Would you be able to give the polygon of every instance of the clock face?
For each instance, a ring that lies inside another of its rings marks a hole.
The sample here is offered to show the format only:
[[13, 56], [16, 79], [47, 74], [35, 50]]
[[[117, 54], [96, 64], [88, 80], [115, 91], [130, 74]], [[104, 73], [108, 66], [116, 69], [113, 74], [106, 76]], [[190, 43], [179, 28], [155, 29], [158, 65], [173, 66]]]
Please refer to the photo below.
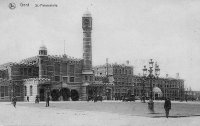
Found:
[[90, 19], [84, 19], [84, 24], [87, 25], [90, 23], [89, 20]]

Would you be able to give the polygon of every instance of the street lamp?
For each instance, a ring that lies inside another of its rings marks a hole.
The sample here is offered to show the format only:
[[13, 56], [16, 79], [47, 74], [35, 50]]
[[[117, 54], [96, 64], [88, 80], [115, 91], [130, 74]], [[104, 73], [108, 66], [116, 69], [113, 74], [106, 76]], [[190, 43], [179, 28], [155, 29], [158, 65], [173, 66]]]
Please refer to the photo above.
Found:
[[[154, 112], [154, 108], [153, 95], [153, 91], [152, 80], [158, 78], [158, 77], [160, 74], [159, 64], [158, 66], [156, 62], [155, 65], [155, 71], [154, 69], [155, 73], [155, 76], [153, 73], [153, 65], [154, 63], [152, 59], [150, 59], [149, 64], [149, 71], [148, 69], [149, 73], [148, 77], [147, 75], [147, 69], [145, 65], [143, 71], [143, 76], [146, 81], [147, 78], [150, 82], [150, 99], [148, 105], [149, 110], [152, 112]], [[143, 84], [143, 89], [144, 87], [144, 82]], [[143, 91], [144, 93], [144, 90]]]
[[143, 85], [142, 98], [144, 104], [145, 102], [145, 79], [146, 81], [147, 70], [146, 66], [144, 66], [143, 71], [142, 83]]

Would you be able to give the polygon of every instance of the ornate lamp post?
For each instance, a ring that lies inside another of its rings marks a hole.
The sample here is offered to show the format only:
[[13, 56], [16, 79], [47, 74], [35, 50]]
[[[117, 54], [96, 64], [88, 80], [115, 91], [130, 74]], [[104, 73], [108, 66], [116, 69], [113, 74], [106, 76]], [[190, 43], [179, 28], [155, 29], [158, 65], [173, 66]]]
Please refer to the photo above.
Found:
[[[152, 80], [158, 78], [158, 77], [160, 74], [160, 70], [158, 65], [156, 64], [155, 63], [155, 68], [154, 72], [155, 70], [155, 76], [153, 73], [153, 65], [154, 63], [152, 59], [151, 58], [149, 64], [149, 68], [148, 72], [149, 70], [149, 74], [147, 77], [147, 70], [146, 66], [144, 66], [143, 73], [143, 77], [145, 80], [148, 79], [150, 83], [150, 99], [148, 105], [149, 110], [152, 112], [154, 112], [154, 108], [153, 95], [153, 89]], [[143, 91], [144, 93], [144, 88], [145, 84], [143, 82]]]
[[143, 71], [142, 84], [143, 84], [142, 95], [142, 100], [144, 104], [145, 102], [145, 82], [147, 74], [147, 70], [146, 66], [144, 66]]

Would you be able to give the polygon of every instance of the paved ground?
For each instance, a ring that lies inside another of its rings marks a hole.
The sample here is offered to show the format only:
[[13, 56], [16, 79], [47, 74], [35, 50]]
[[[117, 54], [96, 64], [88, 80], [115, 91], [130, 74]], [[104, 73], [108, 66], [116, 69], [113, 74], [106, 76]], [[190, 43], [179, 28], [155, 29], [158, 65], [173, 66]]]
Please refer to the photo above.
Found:
[[45, 107], [45, 102], [39, 104], [31, 103], [26, 103], [22, 102], [17, 104], [17, 108], [14, 108], [10, 103], [2, 102], [0, 105], [0, 126], [61, 126], [133, 126], [131, 125], [138, 126], [173, 126], [199, 126], [200, 112], [200, 103], [173, 103], [172, 106], [173, 108], [171, 112], [171, 117], [167, 119], [164, 117], [163, 104], [162, 102], [155, 103], [155, 114], [150, 114], [147, 109], [147, 104], [142, 103], [138, 102], [99, 102], [95, 103], [91, 102], [51, 102], [49, 108]]

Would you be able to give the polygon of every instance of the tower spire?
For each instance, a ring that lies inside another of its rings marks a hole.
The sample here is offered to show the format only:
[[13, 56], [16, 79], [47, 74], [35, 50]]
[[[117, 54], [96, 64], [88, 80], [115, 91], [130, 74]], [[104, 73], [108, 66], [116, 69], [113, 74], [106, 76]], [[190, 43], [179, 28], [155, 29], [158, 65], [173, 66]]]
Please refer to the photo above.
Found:
[[64, 42], [64, 54], [66, 54], [65, 49], [65, 39]]

